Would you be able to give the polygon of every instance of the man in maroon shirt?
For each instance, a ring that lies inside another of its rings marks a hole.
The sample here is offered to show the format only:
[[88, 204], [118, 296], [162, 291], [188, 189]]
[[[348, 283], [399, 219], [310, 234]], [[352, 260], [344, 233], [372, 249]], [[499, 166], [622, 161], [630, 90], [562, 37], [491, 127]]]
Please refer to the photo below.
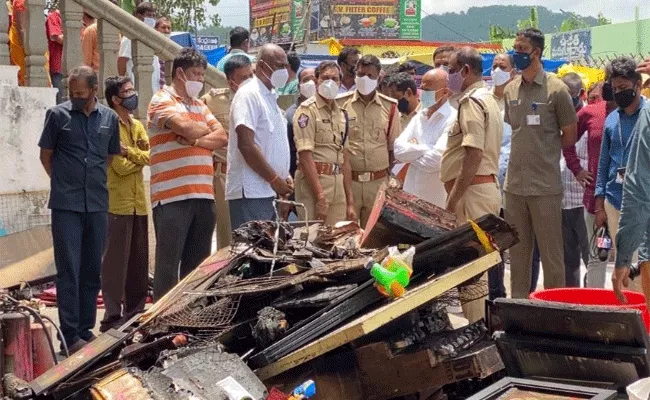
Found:
[[56, 97], [56, 102], [57, 104], [61, 103], [63, 87], [62, 60], [63, 41], [62, 20], [59, 10], [53, 8], [49, 10], [46, 20], [46, 33], [48, 41], [50, 77], [53, 87], [58, 89]]
[[[587, 170], [582, 169], [576, 150], [575, 145], [563, 150], [567, 166], [575, 176], [578, 181], [585, 187], [583, 201], [585, 208], [585, 220], [590, 243], [594, 234], [595, 208], [595, 199], [594, 194], [604, 126], [607, 115], [616, 108], [614, 102], [608, 101], [601, 101], [583, 107], [578, 113], [578, 141], [585, 132], [588, 136], [587, 141], [588, 163]], [[598, 287], [603, 288], [605, 284], [607, 261], [602, 262], [596, 257], [590, 256], [589, 263], [587, 267], [587, 287]]]

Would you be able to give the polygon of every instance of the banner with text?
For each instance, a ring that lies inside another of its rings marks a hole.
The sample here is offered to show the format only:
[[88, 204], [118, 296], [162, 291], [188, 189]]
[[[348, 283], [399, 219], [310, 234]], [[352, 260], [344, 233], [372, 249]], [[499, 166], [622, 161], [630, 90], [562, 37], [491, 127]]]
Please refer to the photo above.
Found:
[[249, 0], [250, 10], [250, 41], [251, 47], [258, 47], [268, 43], [287, 44], [292, 42], [292, 26], [293, 22], [292, 15], [292, 0]]
[[583, 60], [591, 56], [591, 30], [586, 30], [582, 31], [576, 31], [558, 34], [554, 34], [551, 39], [551, 59], [558, 60], [563, 60], [574, 61]]
[[421, 32], [420, 26], [421, 6], [420, 0], [320, 0], [319, 25], [319, 38], [326, 38], [334, 36], [338, 39], [346, 38], [363, 39], [389, 39], [420, 40]]

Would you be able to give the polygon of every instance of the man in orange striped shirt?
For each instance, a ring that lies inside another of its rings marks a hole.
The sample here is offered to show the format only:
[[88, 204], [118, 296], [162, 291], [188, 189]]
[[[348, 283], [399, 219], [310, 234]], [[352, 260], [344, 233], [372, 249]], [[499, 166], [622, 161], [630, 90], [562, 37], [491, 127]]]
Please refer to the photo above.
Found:
[[159, 299], [210, 255], [212, 238], [216, 222], [215, 205], [213, 191], [213, 175], [212, 150], [227, 147], [227, 135], [222, 126], [198, 97], [203, 87], [207, 61], [204, 55], [192, 48], [186, 48], [173, 60], [172, 84], [155, 93], [149, 105], [148, 114], [148, 131], [150, 142], [151, 198], [156, 239], [155, 273], [154, 278], [154, 299]]

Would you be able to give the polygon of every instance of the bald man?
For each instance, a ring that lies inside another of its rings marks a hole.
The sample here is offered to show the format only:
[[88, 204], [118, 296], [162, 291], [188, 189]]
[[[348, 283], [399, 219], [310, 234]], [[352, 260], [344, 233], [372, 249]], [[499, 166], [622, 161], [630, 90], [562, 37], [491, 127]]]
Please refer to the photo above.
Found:
[[277, 103], [273, 89], [282, 88], [286, 83], [289, 77], [287, 56], [282, 48], [273, 44], [267, 44], [261, 48], [253, 80], [239, 89], [233, 99], [230, 117], [227, 176], [226, 181], [226, 198], [229, 202], [231, 224], [234, 230], [244, 223], [255, 220], [272, 220], [275, 216], [273, 201], [276, 197], [287, 198], [293, 191], [293, 181], [289, 173], [290, 161], [290, 150], [287, 132], [287, 124], [282, 112]]
[[447, 196], [444, 185], [440, 178], [440, 171], [442, 156], [447, 146], [447, 137], [456, 119], [457, 113], [448, 100], [452, 94], [448, 87], [448, 74], [443, 68], [429, 70], [422, 78], [421, 91], [421, 109], [410, 122], [395, 142], [394, 149], [395, 156], [398, 161], [410, 164], [406, 176], [404, 184], [404, 190], [442, 208], [446, 206]]

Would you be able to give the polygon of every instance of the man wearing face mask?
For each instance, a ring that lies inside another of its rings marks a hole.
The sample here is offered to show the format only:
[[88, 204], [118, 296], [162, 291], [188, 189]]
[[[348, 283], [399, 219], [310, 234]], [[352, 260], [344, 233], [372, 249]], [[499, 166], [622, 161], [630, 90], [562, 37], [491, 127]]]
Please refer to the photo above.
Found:
[[288, 63], [286, 54], [282, 48], [274, 44], [267, 44], [261, 48], [255, 70], [255, 77], [240, 88], [233, 99], [230, 116], [230, 138], [228, 148], [228, 167], [226, 183], [226, 198], [229, 202], [232, 227], [236, 228], [247, 222], [257, 220], [272, 220], [275, 216], [273, 201], [276, 197], [286, 198], [293, 192], [293, 180], [289, 174], [290, 152], [287, 133], [287, 125], [282, 112], [278, 106], [274, 90], [285, 85], [288, 78]]
[[213, 189], [214, 168], [213, 163], [213, 151], [225, 147], [228, 142], [228, 136], [223, 127], [206, 106], [198, 97], [202, 89], [207, 63], [205, 56], [196, 49], [185, 47], [173, 61], [172, 84], [155, 93], [149, 105], [147, 127], [151, 145], [150, 155], [151, 173], [151, 200], [156, 238], [156, 252], [154, 286], [154, 299], [159, 299], [210, 255], [216, 220], [215, 201]]
[[379, 189], [388, 179], [390, 169], [393, 165], [393, 145], [395, 140], [401, 132], [401, 128], [396, 101], [379, 93], [377, 89], [378, 81], [381, 65], [378, 58], [374, 56], [365, 56], [360, 59], [356, 69], [356, 90], [340, 96], [336, 99], [348, 113], [349, 121], [349, 142], [350, 162], [352, 170], [352, 184], [356, 213], [360, 220], [361, 226], [365, 227]]
[[[243, 55], [235, 55], [226, 62], [224, 69], [229, 88], [213, 89], [201, 98], [224, 128], [225, 132], [229, 132], [229, 116], [233, 97], [242, 84], [253, 77], [252, 66], [249, 58]], [[217, 244], [217, 249], [221, 249], [230, 245], [232, 231], [228, 203], [225, 197], [225, 185], [227, 169], [227, 146], [214, 151], [213, 155], [214, 159], [214, 189], [217, 220], [216, 224]]]
[[[631, 152], [631, 148], [634, 141], [635, 127], [639, 118], [640, 112], [646, 105], [646, 100], [641, 96], [642, 82], [641, 74], [636, 71], [637, 65], [634, 59], [627, 57], [620, 57], [613, 60], [606, 69], [606, 77], [608, 84], [612, 87], [613, 96], [618, 108], [607, 116], [604, 126], [595, 192], [595, 227], [607, 226], [611, 238], [616, 238], [621, 217], [621, 209], [626, 168]], [[628, 259], [626, 253], [620, 260], [626, 259], [626, 263], [637, 260]], [[632, 252], [629, 256], [636, 259], [636, 253]], [[620, 259], [617, 255], [617, 267]]]
[[456, 49], [452, 46], [442, 46], [444, 47], [439, 47], [434, 51], [433, 56], [434, 68], [442, 68], [448, 71], [449, 69], [449, 57]]
[[[120, 42], [120, 46], [117, 60], [118, 74], [121, 76], [129, 76], [132, 82], [135, 82], [133, 70], [133, 66], [131, 46], [131, 39], [123, 36]], [[156, 26], [156, 8], [154, 4], [149, 2], [141, 2], [136, 8], [134, 16], [143, 22], [152, 29]], [[154, 56], [153, 62], [152, 87], [153, 93], [157, 92], [160, 88], [160, 63], [158, 57]]]
[[[497, 179], [500, 148], [502, 140], [503, 126], [500, 109], [494, 97], [482, 79], [482, 57], [475, 48], [464, 47], [451, 54], [449, 61], [449, 89], [458, 94], [458, 117], [448, 134], [447, 148], [442, 157], [440, 175], [448, 195], [446, 209], [457, 216], [459, 224], [463, 224], [468, 220], [475, 220], [487, 214], [498, 215], [501, 207], [501, 197]], [[467, 319], [474, 322], [485, 316], [484, 301], [480, 299], [468, 303], [463, 306]]]
[[113, 158], [108, 170], [109, 210], [108, 233], [102, 268], [102, 291], [105, 313], [100, 328], [100, 332], [105, 332], [110, 329], [121, 325], [135, 315], [143, 311], [147, 299], [149, 254], [148, 237], [148, 214], [142, 169], [149, 164], [149, 141], [144, 126], [130, 115], [138, 106], [138, 96], [129, 77], [108, 77], [105, 82], [105, 98], [109, 107], [118, 113], [120, 132], [121, 154]]
[[54, 254], [57, 273], [56, 284], [60, 324], [63, 337], [71, 353], [78, 350], [95, 337], [92, 332], [96, 322], [96, 302], [100, 287], [100, 274], [108, 221], [109, 199], [107, 187], [107, 166], [111, 164], [113, 156], [121, 153], [118, 117], [115, 112], [99, 103], [96, 97], [98, 88], [97, 76], [90, 66], [76, 67], [70, 72], [68, 80], [69, 100], [47, 110], [43, 131], [39, 142], [41, 163], [51, 180], [49, 207], [52, 211], [51, 224]]
[[315, 95], [317, 91], [315, 69], [311, 68], [304, 68], [298, 75], [299, 85], [298, 89], [300, 94], [296, 103], [291, 105], [286, 111], [285, 114], [287, 122], [287, 131], [291, 154], [290, 163], [290, 175], [294, 178], [297, 167], [297, 151], [295, 147], [293, 124], [293, 118], [298, 107], [305, 101]]
[[339, 89], [341, 72], [338, 65], [331, 61], [323, 61], [315, 71], [318, 87], [318, 93], [302, 103], [295, 113], [294, 121], [295, 143], [298, 154], [299, 167], [296, 173], [296, 201], [305, 204], [308, 215], [304, 216], [304, 212], [299, 208], [298, 213], [301, 218], [323, 220], [326, 224], [331, 226], [343, 220], [356, 220], [356, 216], [351, 183], [351, 170], [346, 150], [349, 137], [349, 126], [346, 114], [335, 101]]
[[406, 128], [415, 115], [420, 111], [421, 106], [416, 83], [414, 79], [407, 72], [402, 72], [391, 76], [388, 85], [389, 98], [390, 97], [398, 101], [397, 107], [400, 114], [400, 121], [402, 129]]
[[346, 47], [341, 50], [338, 57], [337, 62], [342, 72], [342, 79], [339, 91], [339, 94], [350, 92], [356, 90], [356, 85], [355, 81], [356, 77], [356, 67], [360, 57], [360, 51], [353, 47]]
[[402, 133], [395, 141], [395, 157], [398, 161], [410, 164], [405, 178], [404, 187], [405, 191], [442, 208], [446, 206], [447, 196], [444, 185], [440, 179], [440, 170], [442, 156], [447, 146], [447, 136], [456, 119], [457, 113], [449, 104], [448, 99], [451, 93], [447, 86], [449, 76], [445, 70], [439, 68], [428, 71], [422, 78], [421, 109], [406, 127]]
[[560, 79], [544, 72], [541, 60], [544, 44], [544, 34], [537, 29], [529, 28], [518, 33], [515, 40], [514, 65], [521, 71], [504, 90], [505, 112], [505, 122], [512, 126], [511, 151], [504, 188], [504, 208], [506, 220], [519, 231], [520, 243], [510, 249], [512, 298], [527, 298], [531, 288], [531, 264], [535, 237], [539, 247], [544, 273], [545, 288], [565, 287], [565, 277], [562, 234], [562, 181], [560, 171], [561, 149], [571, 146], [576, 143], [577, 119], [572, 99], [566, 86]]

